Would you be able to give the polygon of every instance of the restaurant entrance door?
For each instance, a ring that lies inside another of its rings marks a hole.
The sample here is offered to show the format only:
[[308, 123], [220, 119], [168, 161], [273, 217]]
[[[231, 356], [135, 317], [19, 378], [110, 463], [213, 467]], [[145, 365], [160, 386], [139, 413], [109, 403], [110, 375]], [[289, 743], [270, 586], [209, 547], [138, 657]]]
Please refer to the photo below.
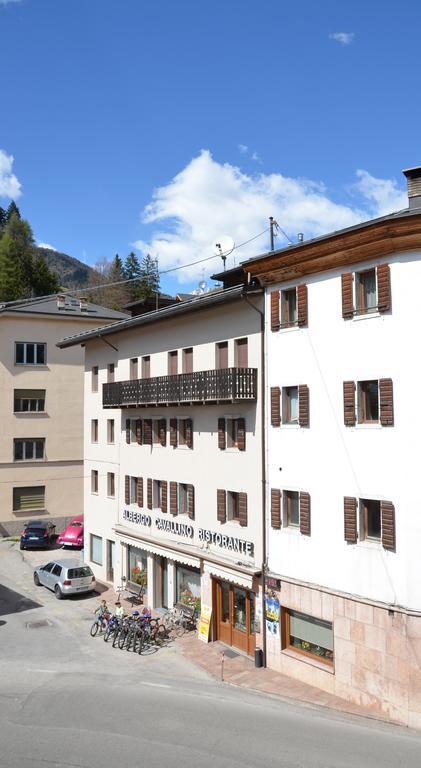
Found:
[[255, 645], [255, 593], [224, 581], [214, 580], [213, 585], [213, 599], [215, 610], [215, 638], [250, 655], [254, 655]]

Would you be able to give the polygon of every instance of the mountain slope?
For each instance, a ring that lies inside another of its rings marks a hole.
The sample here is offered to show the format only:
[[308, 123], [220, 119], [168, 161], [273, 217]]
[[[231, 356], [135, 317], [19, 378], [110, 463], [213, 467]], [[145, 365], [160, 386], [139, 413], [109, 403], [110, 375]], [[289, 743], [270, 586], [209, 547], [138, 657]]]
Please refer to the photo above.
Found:
[[63, 288], [67, 288], [74, 289], [87, 287], [90, 275], [95, 271], [92, 268], [75, 258], [63, 253], [42, 247], [37, 247], [37, 251], [43, 254], [47, 262], [48, 267], [57, 273], [61, 284]]

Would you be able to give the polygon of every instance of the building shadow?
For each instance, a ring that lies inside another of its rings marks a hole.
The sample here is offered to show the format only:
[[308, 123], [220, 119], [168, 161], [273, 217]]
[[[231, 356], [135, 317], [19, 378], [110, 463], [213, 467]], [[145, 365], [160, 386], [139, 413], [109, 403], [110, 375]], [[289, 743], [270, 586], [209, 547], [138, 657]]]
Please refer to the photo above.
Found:
[[0, 616], [4, 616], [16, 613], [24, 612], [33, 609], [42, 607], [40, 604], [25, 596], [0, 584]]

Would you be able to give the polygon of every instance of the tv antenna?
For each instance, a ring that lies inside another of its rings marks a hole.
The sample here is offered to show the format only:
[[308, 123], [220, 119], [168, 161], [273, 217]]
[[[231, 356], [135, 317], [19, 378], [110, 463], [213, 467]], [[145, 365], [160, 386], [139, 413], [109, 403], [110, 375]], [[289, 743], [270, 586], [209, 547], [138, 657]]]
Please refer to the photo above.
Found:
[[232, 237], [226, 235], [222, 235], [214, 245], [214, 249], [215, 255], [220, 256], [223, 262], [223, 266], [224, 272], [226, 269], [226, 261], [227, 257], [232, 253], [235, 247], [235, 243]]

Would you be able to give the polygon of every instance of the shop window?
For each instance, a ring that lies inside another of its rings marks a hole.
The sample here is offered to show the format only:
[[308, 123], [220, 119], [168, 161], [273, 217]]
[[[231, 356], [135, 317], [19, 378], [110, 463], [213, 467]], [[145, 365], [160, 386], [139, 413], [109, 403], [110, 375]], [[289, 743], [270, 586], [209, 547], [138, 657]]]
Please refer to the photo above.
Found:
[[14, 413], [28, 413], [45, 412], [45, 390], [22, 390], [18, 389], [14, 391]]
[[147, 552], [144, 550], [136, 547], [128, 546], [128, 566], [129, 580], [141, 585], [147, 587], [148, 562], [147, 557]]
[[195, 608], [198, 614], [200, 611], [200, 603], [201, 589], [200, 572], [201, 571], [185, 567], [177, 566], [176, 571], [176, 589], [177, 601]]
[[98, 565], [102, 565], [103, 561], [102, 548], [102, 537], [96, 536], [98, 535], [91, 534], [91, 539], [90, 544], [91, 542], [90, 553], [90, 558], [92, 562]]
[[333, 664], [333, 628], [332, 623], [287, 609], [284, 609], [282, 613], [283, 625], [283, 648], [292, 650], [318, 661], [331, 665]]

